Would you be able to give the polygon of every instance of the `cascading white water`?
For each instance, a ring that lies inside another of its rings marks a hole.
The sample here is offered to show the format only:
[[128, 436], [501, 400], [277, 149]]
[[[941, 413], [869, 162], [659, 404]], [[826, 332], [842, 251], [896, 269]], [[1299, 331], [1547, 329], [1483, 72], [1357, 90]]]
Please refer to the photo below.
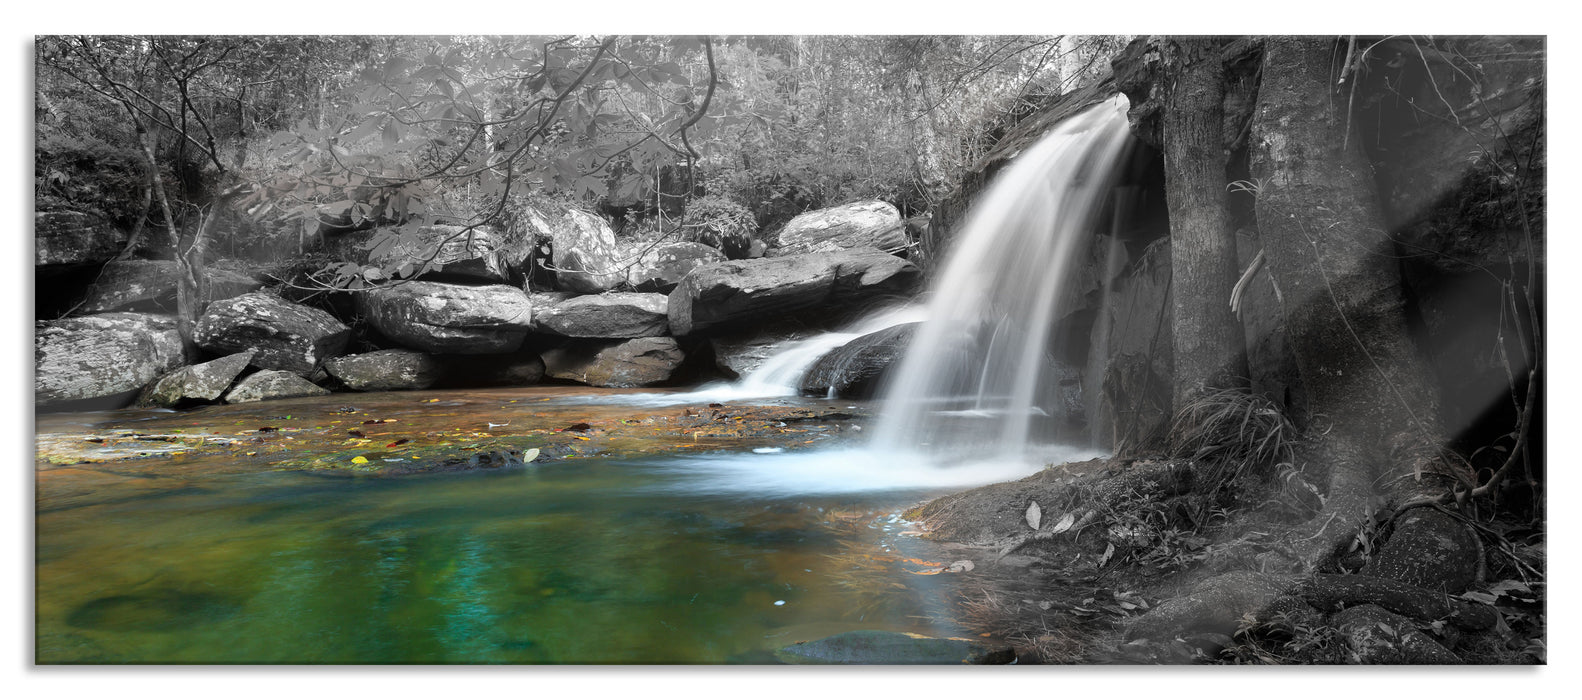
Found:
[[895, 326], [924, 320], [926, 309], [918, 304], [905, 304], [873, 312], [837, 331], [824, 332], [810, 337], [783, 343], [763, 363], [736, 381], [710, 383], [690, 392], [621, 394], [601, 397], [575, 397], [579, 402], [636, 405], [652, 407], [798, 396], [801, 379], [821, 357], [859, 337]]
[[873, 445], [881, 449], [907, 451], [925, 447], [935, 458], [962, 454], [1020, 460], [1033, 456], [1029, 450], [1053, 439], [1054, 413], [1062, 410], [1056, 381], [1040, 381], [1049, 364], [1050, 328], [1060, 309], [1096, 215], [1101, 211], [1129, 139], [1125, 98], [1119, 96], [1070, 118], [1016, 158], [972, 208], [943, 269], [932, 285], [927, 317], [887, 383]]

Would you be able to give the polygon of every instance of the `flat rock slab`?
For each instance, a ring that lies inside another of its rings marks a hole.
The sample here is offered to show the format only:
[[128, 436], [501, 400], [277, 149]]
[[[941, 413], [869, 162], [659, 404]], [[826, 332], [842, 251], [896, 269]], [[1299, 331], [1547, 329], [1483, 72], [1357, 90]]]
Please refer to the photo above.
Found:
[[327, 395], [331, 392], [291, 372], [276, 370], [262, 370], [246, 377], [240, 381], [224, 395], [223, 400], [230, 404], [246, 403], [278, 399]]
[[552, 334], [581, 338], [632, 338], [662, 336], [668, 333], [668, 297], [662, 294], [640, 293], [608, 293], [604, 294], [572, 297], [537, 310], [535, 326], [540, 330]]
[[[106, 263], [77, 311], [85, 313], [96, 313], [120, 309], [152, 309], [174, 310], [177, 304], [179, 265], [173, 260], [125, 260]], [[208, 269], [203, 272], [208, 285], [204, 299], [205, 303], [234, 297], [263, 288], [263, 283], [247, 275], [225, 269]]]
[[638, 291], [667, 293], [675, 288], [692, 270], [701, 265], [726, 261], [726, 255], [714, 247], [694, 242], [678, 242], [658, 246], [645, 252], [635, 251], [638, 260], [627, 272], [627, 283]]
[[163, 376], [147, 388], [137, 400], [136, 406], [171, 408], [195, 402], [209, 402], [220, 398], [255, 356], [256, 351], [250, 350], [207, 362], [180, 368]]
[[667, 337], [637, 338], [601, 347], [591, 343], [578, 343], [544, 352], [542, 356], [547, 375], [599, 387], [625, 388], [654, 385], [666, 381], [685, 358], [675, 339]]
[[918, 665], [922, 664], [975, 665], [1010, 664], [1016, 660], [1014, 649], [1007, 644], [980, 639], [930, 637], [911, 633], [868, 630], [861, 630], [839, 634], [818, 640], [794, 644], [776, 651], [776, 658], [786, 663], [797, 664]]
[[839, 307], [868, 298], [910, 292], [921, 279], [920, 270], [910, 262], [875, 249], [867, 248], [830, 253], [821, 253], [710, 264], [697, 267], [670, 294], [668, 312], [672, 334], [685, 335], [718, 328], [776, 319], [787, 314], [821, 308], [836, 311]]
[[429, 225], [415, 227], [396, 237], [387, 245], [378, 247], [379, 236], [397, 236], [397, 230], [380, 230], [373, 233], [376, 246], [367, 257], [369, 263], [404, 272], [403, 277], [424, 271], [471, 278], [486, 282], [510, 282], [498, 235], [486, 229], [452, 225]]
[[898, 251], [905, 248], [909, 242], [903, 221], [895, 207], [883, 201], [872, 200], [843, 205], [804, 213], [792, 219], [777, 235], [778, 255], [788, 255], [838, 251], [860, 248], [872, 248], [888, 252]]
[[126, 242], [126, 234], [101, 216], [82, 212], [60, 210], [35, 212], [35, 265], [76, 265], [108, 261], [120, 253]]
[[347, 387], [357, 391], [419, 390], [430, 388], [441, 379], [443, 372], [442, 364], [429, 354], [407, 350], [391, 349], [334, 358], [326, 362], [325, 367], [329, 374], [344, 383]]
[[161, 375], [185, 364], [186, 358], [174, 316], [140, 313], [120, 312], [38, 323], [35, 328], [35, 403], [44, 407], [58, 402], [101, 401], [106, 405], [80, 406], [81, 411], [96, 408], [120, 408], [133, 400], [136, 392]]
[[503, 285], [472, 286], [434, 282], [414, 281], [369, 291], [358, 296], [359, 307], [372, 325], [388, 338], [410, 349], [433, 353], [484, 354], [513, 352], [519, 348], [532, 326], [533, 307], [527, 294], [520, 289]]
[[325, 311], [293, 303], [264, 292], [254, 292], [210, 304], [197, 323], [194, 333], [196, 344], [212, 353], [225, 354], [256, 350], [251, 363], [258, 368], [290, 371], [303, 376], [310, 376], [324, 360], [340, 353], [350, 337], [350, 329]]

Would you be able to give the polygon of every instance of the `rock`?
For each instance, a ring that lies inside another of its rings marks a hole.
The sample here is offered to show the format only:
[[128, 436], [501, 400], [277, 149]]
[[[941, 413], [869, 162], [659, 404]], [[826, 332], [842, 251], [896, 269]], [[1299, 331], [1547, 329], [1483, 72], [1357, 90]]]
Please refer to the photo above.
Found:
[[1476, 581], [1482, 563], [1479, 557], [1472, 554], [1481, 550], [1477, 537], [1469, 528], [1450, 516], [1430, 508], [1415, 508], [1406, 512], [1396, 519], [1392, 535], [1359, 573], [1452, 594], [1464, 592]]
[[419, 390], [430, 388], [442, 378], [442, 365], [430, 355], [408, 350], [390, 349], [354, 355], [348, 355], [330, 359], [324, 364], [327, 372], [350, 388], [357, 391]]
[[[175, 260], [127, 260], [110, 262], [104, 265], [97, 281], [90, 288], [87, 296], [76, 311], [83, 313], [94, 313], [122, 309], [150, 310], [155, 309], [176, 310], [179, 268]], [[250, 276], [229, 270], [209, 268], [203, 272], [209, 286], [203, 303], [231, 298], [261, 289], [263, 284]]]
[[199, 402], [208, 402], [220, 398], [252, 360], [257, 351], [249, 350], [207, 362], [180, 368], [161, 377], [145, 389], [135, 403], [140, 407], [153, 407], [172, 408]]
[[1171, 381], [1173, 366], [1169, 288], [1171, 255], [1169, 239], [1163, 238], [1150, 245], [1122, 275], [1113, 288], [1111, 305], [1098, 311], [1109, 316], [1095, 323], [1095, 328], [1108, 328], [1107, 338], [1094, 337], [1090, 352], [1104, 356], [1099, 374], [1102, 391], [1097, 425], [1091, 426], [1094, 433], [1110, 440], [1117, 449], [1125, 448], [1124, 455], [1135, 455], [1163, 448], [1165, 435], [1171, 415]]
[[858, 248], [872, 248], [887, 252], [894, 252], [904, 249], [909, 242], [903, 221], [894, 206], [881, 201], [873, 200], [860, 202], [803, 213], [795, 217], [780, 230], [774, 242], [778, 249], [777, 256], [840, 251]]
[[224, 403], [233, 404], [299, 397], [329, 395], [330, 391], [314, 384], [292, 372], [276, 370], [263, 370], [243, 378], [223, 396]]
[[[490, 230], [483, 228], [468, 229], [458, 225], [429, 225], [415, 227], [388, 246], [377, 247], [368, 255], [367, 262], [400, 272], [403, 278], [422, 271], [426, 263], [431, 266], [429, 274], [439, 273], [450, 276], [465, 277], [485, 282], [510, 282], [511, 278], [506, 267], [499, 237]], [[392, 235], [404, 229], [374, 231], [372, 240], [378, 241], [380, 235]]]
[[835, 253], [822, 253], [708, 264], [696, 268], [670, 293], [668, 312], [672, 334], [682, 335], [783, 317], [790, 313], [814, 309], [829, 313], [846, 304], [888, 294], [903, 294], [913, 289], [922, 276], [917, 267], [906, 260], [872, 249], [859, 248]]
[[[645, 292], [670, 292], [689, 273], [700, 265], [725, 261], [726, 255], [714, 247], [694, 242], [680, 242], [661, 245], [639, 254], [636, 263], [627, 270], [627, 283], [634, 289]], [[640, 252], [634, 251], [626, 257]]]
[[414, 281], [368, 291], [358, 295], [358, 307], [373, 326], [386, 337], [408, 348], [433, 353], [479, 354], [512, 352], [520, 346], [531, 326], [532, 308], [528, 295], [520, 289], [503, 285], [471, 286], [434, 282]]
[[1415, 623], [1410, 619], [1390, 612], [1376, 605], [1366, 604], [1348, 608], [1332, 616], [1330, 624], [1338, 629], [1347, 642], [1351, 653], [1350, 663], [1369, 664], [1413, 665], [1434, 664], [1461, 664], [1462, 660], [1426, 634], [1417, 630]]
[[776, 658], [789, 664], [829, 664], [908, 665], [924, 664], [981, 665], [1010, 664], [1016, 660], [1015, 650], [1008, 644], [981, 639], [930, 637], [918, 634], [872, 630], [857, 630], [817, 640], [793, 644], [776, 651]]
[[1291, 582], [1282, 577], [1263, 574], [1238, 572], [1211, 577], [1201, 582], [1190, 595], [1168, 599], [1146, 613], [1131, 620], [1125, 631], [1125, 639], [1169, 640], [1183, 634], [1204, 633], [1230, 636], [1235, 633], [1243, 615], [1259, 612], [1278, 598], [1291, 587]]
[[709, 339], [715, 354], [716, 367], [734, 379], [746, 376], [780, 351], [786, 343], [806, 339], [819, 331], [802, 327], [780, 327], [767, 329], [761, 328], [714, 336]]
[[666, 381], [685, 358], [675, 340], [668, 337], [646, 337], [613, 344], [577, 343], [542, 353], [547, 375], [600, 387], [634, 387], [654, 385]]
[[665, 335], [668, 331], [668, 297], [662, 294], [640, 293], [608, 293], [599, 295], [578, 296], [535, 310], [535, 326], [541, 331], [563, 336], [583, 338], [633, 338]]
[[436, 358], [444, 365], [445, 385], [450, 386], [524, 386], [538, 384], [545, 374], [545, 363], [537, 352], [520, 352], [511, 354], [443, 357]]
[[79, 410], [122, 408], [131, 402], [142, 387], [162, 375], [187, 363], [175, 317], [142, 313], [120, 312], [37, 323], [35, 327], [35, 404], [44, 407], [67, 402], [86, 402], [70, 407]]
[[40, 211], [35, 213], [34, 241], [35, 265], [79, 265], [107, 262], [120, 253], [127, 240], [127, 235], [102, 217], [77, 211]]
[[614, 232], [604, 220], [593, 214], [584, 211], [545, 204], [525, 207], [522, 212], [523, 223], [532, 231], [535, 240], [552, 240], [554, 273], [557, 285], [562, 290], [586, 293], [597, 293], [611, 289], [625, 281], [625, 271], [622, 267]]
[[350, 337], [349, 328], [324, 311], [294, 303], [263, 292], [253, 292], [236, 297], [212, 303], [199, 319], [194, 331], [196, 344], [206, 350], [218, 354], [227, 354], [253, 349], [258, 351], [251, 361], [255, 367], [290, 371], [305, 377], [310, 375], [328, 358], [340, 354]]
[[803, 376], [799, 388], [802, 392], [822, 395], [831, 390], [840, 397], [867, 398], [873, 396], [884, 373], [904, 352], [920, 324], [910, 323], [895, 326], [859, 337], [820, 358]]

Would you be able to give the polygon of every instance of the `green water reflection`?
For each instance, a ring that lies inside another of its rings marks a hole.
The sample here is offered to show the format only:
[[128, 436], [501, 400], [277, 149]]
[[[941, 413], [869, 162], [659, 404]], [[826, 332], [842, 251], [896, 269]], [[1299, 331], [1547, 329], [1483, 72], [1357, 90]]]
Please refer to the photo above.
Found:
[[929, 558], [928, 543], [901, 535], [890, 515], [920, 494], [779, 499], [709, 496], [659, 490], [669, 477], [648, 462], [583, 460], [494, 473], [358, 478], [286, 472], [213, 476], [176, 491], [37, 513], [36, 661], [47, 663], [763, 663], [766, 651], [794, 641], [857, 628], [957, 633], [943, 619], [949, 577], [910, 575], [905, 557]]

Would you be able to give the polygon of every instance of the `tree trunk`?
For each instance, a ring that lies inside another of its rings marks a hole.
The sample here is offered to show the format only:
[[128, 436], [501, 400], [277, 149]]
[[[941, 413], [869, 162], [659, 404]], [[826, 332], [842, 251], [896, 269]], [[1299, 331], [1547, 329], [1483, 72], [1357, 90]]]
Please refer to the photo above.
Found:
[[1222, 139], [1224, 73], [1219, 40], [1213, 37], [1179, 37], [1166, 39], [1163, 48], [1168, 79], [1163, 125], [1166, 189], [1172, 247], [1175, 380], [1172, 395], [1176, 413], [1207, 392], [1249, 385], [1245, 342], [1242, 325], [1228, 304], [1238, 275], [1236, 243], [1226, 204], [1226, 153]]
[[1269, 270], [1277, 282], [1297, 364], [1311, 402], [1319, 442], [1314, 458], [1331, 469], [1327, 506], [1300, 554], [1310, 565], [1321, 559], [1369, 518], [1370, 501], [1375, 495], [1398, 500], [1426, 493], [1443, 493], [1455, 475], [1439, 452], [1443, 445], [1432, 376], [1409, 337], [1397, 257], [1386, 229], [1368, 166], [1353, 139], [1345, 139], [1348, 121], [1346, 98], [1333, 92], [1339, 57], [1334, 40], [1302, 37], [1273, 37], [1266, 41], [1262, 81], [1253, 122], [1251, 172], [1257, 184], [1256, 214]]

